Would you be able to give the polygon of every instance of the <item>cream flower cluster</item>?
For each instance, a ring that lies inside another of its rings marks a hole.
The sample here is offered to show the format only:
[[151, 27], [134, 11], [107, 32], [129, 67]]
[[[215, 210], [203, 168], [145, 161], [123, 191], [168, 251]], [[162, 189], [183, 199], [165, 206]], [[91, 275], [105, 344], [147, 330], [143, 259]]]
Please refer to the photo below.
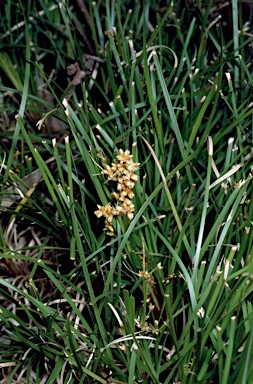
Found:
[[105, 217], [105, 227], [104, 229], [108, 235], [115, 236], [114, 227], [113, 229], [112, 222], [113, 218], [122, 215], [127, 215], [130, 220], [132, 220], [134, 216], [134, 205], [131, 199], [135, 196], [132, 190], [138, 177], [135, 173], [138, 169], [139, 163], [135, 163], [132, 159], [133, 155], [131, 155], [129, 150], [124, 151], [120, 148], [120, 154], [116, 158], [114, 162], [110, 166], [106, 164], [106, 160], [100, 154], [97, 156], [101, 158], [104, 169], [101, 174], [107, 175], [108, 181], [113, 181], [117, 182], [117, 192], [112, 193], [113, 198], [118, 202], [115, 207], [109, 203], [104, 206], [97, 205], [98, 210], [94, 212], [97, 217]]

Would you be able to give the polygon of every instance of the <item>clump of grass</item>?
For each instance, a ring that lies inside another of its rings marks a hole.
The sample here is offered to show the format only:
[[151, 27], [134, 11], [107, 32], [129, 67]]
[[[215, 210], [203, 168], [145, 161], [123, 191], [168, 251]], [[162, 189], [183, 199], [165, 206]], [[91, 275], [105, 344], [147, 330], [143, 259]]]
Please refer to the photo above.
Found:
[[[42, 4], [36, 9], [33, 3], [24, 5], [22, 20], [18, 12], [11, 18], [11, 11], [16, 5], [14, 0], [5, 5], [6, 16], [2, 15], [1, 66], [1, 110], [8, 119], [1, 122], [1, 272], [1, 382], [94, 383], [171, 383], [252, 382], [251, 356], [252, 336], [252, 164], [252, 114], [251, 35], [243, 26], [242, 10], [232, 1], [231, 30], [224, 35], [216, 17], [223, 14], [213, 2], [168, 4], [164, 10], [153, 3], [136, 4], [131, 10], [126, 2], [79, 2], [79, 9], [66, 3]], [[20, 57], [14, 49], [18, 43], [25, 59], [20, 64]], [[102, 215], [106, 219], [105, 228], [101, 222]], [[66, 73], [63, 83], [61, 73]], [[48, 66], [51, 57], [55, 60]]]

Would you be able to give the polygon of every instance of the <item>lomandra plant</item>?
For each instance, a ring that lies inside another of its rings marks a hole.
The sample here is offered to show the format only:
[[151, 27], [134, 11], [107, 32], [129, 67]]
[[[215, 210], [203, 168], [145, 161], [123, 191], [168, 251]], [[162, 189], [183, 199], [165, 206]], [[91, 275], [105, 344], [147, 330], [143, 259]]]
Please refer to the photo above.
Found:
[[[223, 11], [212, 2], [178, 2], [161, 9], [151, 2], [136, 3], [131, 10], [126, 2], [89, 2], [78, 9], [66, 3], [57, 3], [58, 7], [40, 3], [41, 10], [28, 3], [23, 25], [17, 16], [16, 25], [8, 12], [1, 44], [10, 46], [21, 39], [26, 48], [26, 60], [16, 73], [23, 83], [10, 76], [4, 60], [1, 76], [7, 83], [0, 86], [4, 92], [1, 108], [16, 123], [14, 131], [7, 125], [2, 128], [3, 148], [1, 155], [2, 206], [1, 237], [2, 275], [0, 281], [2, 334], [1, 339], [1, 383], [164, 383], [252, 383], [252, 376], [252, 229], [252, 118], [251, 31], [242, 22], [242, 9], [232, 0], [231, 35], [223, 36], [218, 22]], [[70, 77], [61, 90], [52, 71], [67, 70]], [[10, 113], [10, 97], [22, 94], [19, 114]], [[43, 58], [49, 58], [54, 51], [58, 56], [49, 74]], [[66, 132], [56, 131], [49, 116], [60, 118]], [[38, 97], [41, 81], [50, 103]], [[34, 122], [29, 112], [35, 108], [40, 117]], [[43, 35], [45, 47], [34, 44]], [[7, 54], [18, 62], [11, 50]], [[82, 43], [90, 54], [82, 52]], [[25, 34], [15, 34], [21, 27]]]
[[138, 177], [134, 172], [138, 170], [139, 163], [134, 163], [132, 159], [133, 155], [130, 154], [129, 150], [124, 152], [121, 148], [120, 150], [120, 154], [116, 156], [116, 160], [110, 166], [106, 164], [106, 159], [98, 155], [98, 157], [101, 157], [102, 163], [105, 169], [102, 170], [102, 174], [106, 175], [109, 181], [117, 182], [117, 192], [112, 192], [112, 197], [117, 201], [117, 205], [113, 208], [109, 202], [106, 206], [98, 206], [98, 210], [94, 212], [97, 217], [105, 217], [105, 225], [104, 229], [108, 235], [115, 236], [115, 232], [112, 223], [114, 217], [119, 217], [122, 215], [126, 215], [130, 221], [134, 216], [134, 205], [132, 201], [134, 194], [132, 190], [134, 187], [135, 183], [138, 179]]

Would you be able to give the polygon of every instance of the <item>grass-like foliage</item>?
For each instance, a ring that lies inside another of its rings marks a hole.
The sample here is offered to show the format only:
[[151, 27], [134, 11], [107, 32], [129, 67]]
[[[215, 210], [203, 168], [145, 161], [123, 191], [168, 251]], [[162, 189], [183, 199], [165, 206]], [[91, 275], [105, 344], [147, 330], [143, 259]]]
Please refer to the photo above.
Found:
[[253, 382], [252, 346], [253, 342], [253, 252], [252, 143], [253, 139], [252, 6], [242, 1], [221, 2], [192, 0], [162, 1], [34, 1], [21, 2], [10, 0], [1, 2], [0, 77], [0, 189], [0, 252], [1, 256], [0, 299], [0, 383], [90, 383], [161, 384], [234, 383], [249, 384]]

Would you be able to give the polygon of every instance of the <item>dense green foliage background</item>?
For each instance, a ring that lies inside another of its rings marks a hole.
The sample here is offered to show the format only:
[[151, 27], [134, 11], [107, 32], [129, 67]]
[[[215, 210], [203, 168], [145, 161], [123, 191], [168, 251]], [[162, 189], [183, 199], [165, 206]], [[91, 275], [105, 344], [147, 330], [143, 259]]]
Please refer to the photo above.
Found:
[[[20, 1], [8, 0], [1, 2], [0, 79], [0, 181], [0, 247], [1, 251], [0, 304], [0, 369], [1, 383], [188, 383], [253, 383], [252, 358], [253, 322], [252, 297], [253, 255], [252, 142], [253, 138], [252, 69], [252, 4], [239, 1], [141, 1]], [[114, 216], [111, 224], [116, 235], [110, 237], [104, 230], [104, 220], [95, 215], [98, 206], [115, 205], [116, 184], [103, 173], [105, 161], [109, 167], [119, 155], [129, 150], [139, 167], [133, 191], [134, 217]]]

